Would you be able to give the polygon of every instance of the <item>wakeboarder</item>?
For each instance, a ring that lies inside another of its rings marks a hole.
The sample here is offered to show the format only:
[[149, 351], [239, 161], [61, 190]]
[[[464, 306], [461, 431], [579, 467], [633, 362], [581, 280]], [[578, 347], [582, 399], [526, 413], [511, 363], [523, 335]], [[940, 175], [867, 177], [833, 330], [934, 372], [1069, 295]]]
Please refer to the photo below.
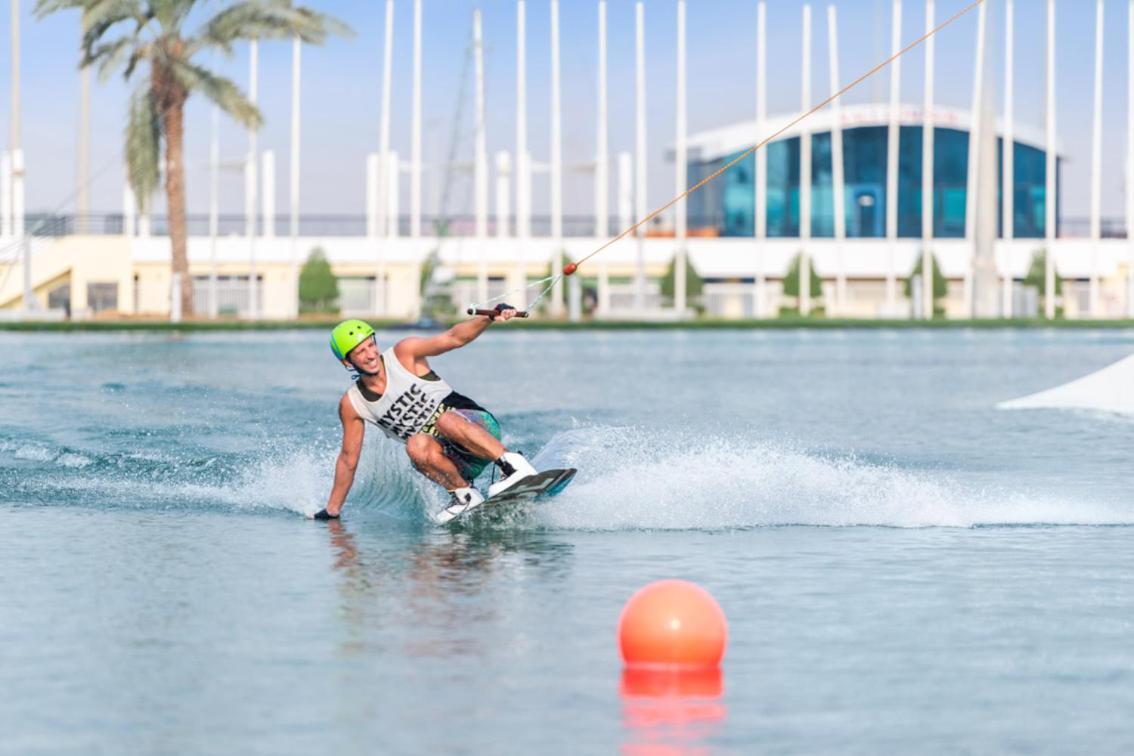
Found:
[[451, 493], [449, 502], [435, 519], [444, 523], [480, 505], [486, 498], [472, 485], [475, 478], [490, 464], [496, 464], [504, 477], [488, 487], [489, 498], [500, 494], [537, 472], [522, 455], [504, 448], [497, 419], [475, 401], [453, 390], [431, 367], [427, 359], [469, 345], [495, 321], [506, 321], [517, 314], [509, 305], [498, 305], [492, 312], [461, 322], [435, 337], [408, 337], [380, 352], [373, 327], [361, 320], [345, 320], [331, 331], [331, 351], [356, 380], [338, 402], [343, 433], [342, 446], [336, 461], [333, 485], [326, 506], [312, 517], [319, 520], [338, 519], [354, 479], [363, 443], [366, 423], [374, 424], [389, 437], [405, 444], [406, 452], [416, 469]]

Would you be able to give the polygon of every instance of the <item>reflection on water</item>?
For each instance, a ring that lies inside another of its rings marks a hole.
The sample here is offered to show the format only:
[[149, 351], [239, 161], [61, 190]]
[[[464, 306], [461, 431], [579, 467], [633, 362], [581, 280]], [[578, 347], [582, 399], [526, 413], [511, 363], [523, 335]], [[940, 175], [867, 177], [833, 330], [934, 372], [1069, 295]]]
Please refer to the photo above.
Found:
[[706, 741], [720, 731], [727, 715], [727, 707], [723, 701], [723, 680], [720, 668], [689, 670], [627, 667], [622, 671], [621, 686], [625, 740], [622, 751], [633, 756], [651, 756], [666, 754], [705, 753], [708, 749]]
[[485, 629], [506, 626], [513, 607], [504, 605], [509, 593], [500, 591], [500, 584], [530, 581], [542, 586], [569, 578], [574, 546], [539, 533], [496, 530], [476, 530], [382, 529], [375, 523], [327, 522], [333, 567], [340, 576], [341, 612], [352, 631], [340, 648], [344, 654], [356, 653], [382, 642], [383, 629], [409, 625], [418, 629], [412, 634], [399, 633], [398, 640], [405, 655], [425, 657], [474, 656], [488, 653], [494, 636]]

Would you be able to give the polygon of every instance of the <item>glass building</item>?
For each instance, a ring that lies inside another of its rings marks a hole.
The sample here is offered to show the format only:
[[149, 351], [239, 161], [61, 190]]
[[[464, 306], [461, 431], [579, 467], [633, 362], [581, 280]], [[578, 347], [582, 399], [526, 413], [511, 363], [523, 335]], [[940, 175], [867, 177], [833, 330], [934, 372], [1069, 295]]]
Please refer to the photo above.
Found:
[[[881, 124], [843, 128], [843, 141], [845, 230], [848, 238], [885, 238], [887, 196], [886, 187], [888, 126]], [[755, 228], [755, 157], [751, 155], [688, 198], [689, 228], [723, 236], [753, 236]], [[963, 238], [965, 227], [969, 138], [967, 130], [938, 126], [934, 131], [934, 237]], [[766, 225], [767, 237], [798, 237], [800, 232], [800, 136], [793, 136], [767, 144], [767, 180]], [[1043, 238], [1045, 229], [1045, 152], [1017, 140], [1014, 145], [1013, 209], [1014, 235], [1018, 238]], [[898, 209], [898, 237], [922, 237], [922, 126], [902, 125], [899, 132]], [[834, 222], [831, 135], [829, 131], [812, 133], [811, 200], [811, 237], [834, 237]], [[690, 160], [688, 167], [690, 184], [702, 179], [747, 149], [742, 148], [712, 160]], [[1003, 191], [1002, 160], [1003, 140], [998, 136], [998, 205]], [[998, 231], [1003, 236], [1002, 215], [998, 206]]]

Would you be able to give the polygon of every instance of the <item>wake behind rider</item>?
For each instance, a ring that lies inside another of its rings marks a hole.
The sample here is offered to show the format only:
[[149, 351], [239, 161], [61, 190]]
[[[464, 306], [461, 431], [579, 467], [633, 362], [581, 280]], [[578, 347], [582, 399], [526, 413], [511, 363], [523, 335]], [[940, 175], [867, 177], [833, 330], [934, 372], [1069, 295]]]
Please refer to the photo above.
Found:
[[313, 517], [324, 520], [338, 518], [353, 481], [362, 447], [366, 423], [375, 425], [391, 438], [404, 443], [411, 462], [420, 472], [450, 492], [450, 500], [437, 519], [443, 523], [484, 502], [484, 497], [471, 483], [490, 462], [497, 465], [505, 477], [488, 488], [491, 498], [537, 472], [523, 456], [502, 446], [499, 423], [493, 415], [474, 401], [454, 391], [429, 365], [428, 358], [468, 345], [496, 320], [509, 320], [516, 310], [501, 304], [491, 316], [480, 316], [460, 323], [436, 336], [404, 338], [380, 353], [372, 327], [361, 320], [348, 320], [336, 325], [331, 334], [331, 350], [348, 370], [360, 376], [339, 401], [339, 414], [343, 430], [342, 448], [337, 458], [333, 485], [326, 506]]

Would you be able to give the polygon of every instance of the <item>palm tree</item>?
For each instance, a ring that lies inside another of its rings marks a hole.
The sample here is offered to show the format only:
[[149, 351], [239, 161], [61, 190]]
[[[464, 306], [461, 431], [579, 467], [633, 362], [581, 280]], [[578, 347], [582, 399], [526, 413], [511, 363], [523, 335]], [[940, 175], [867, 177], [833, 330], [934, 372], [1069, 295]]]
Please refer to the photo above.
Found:
[[161, 146], [165, 145], [165, 184], [172, 254], [171, 272], [180, 275], [182, 313], [192, 315], [192, 285], [188, 273], [184, 167], [183, 162], [184, 105], [195, 91], [203, 94], [242, 125], [254, 129], [262, 123], [262, 115], [233, 82], [211, 72], [192, 60], [200, 53], [214, 49], [231, 56], [235, 42], [242, 39], [299, 38], [308, 43], [321, 44], [329, 33], [350, 34], [349, 28], [337, 20], [283, 0], [244, 0], [219, 11], [188, 36], [184, 30], [189, 14], [205, 4], [204, 0], [38, 0], [35, 11], [39, 18], [61, 10], [78, 9], [82, 11], [81, 67], [95, 65], [104, 78], [120, 68], [127, 81], [142, 67], [130, 100], [125, 139], [125, 151], [130, 185], [142, 209], [158, 187], [161, 177]]

